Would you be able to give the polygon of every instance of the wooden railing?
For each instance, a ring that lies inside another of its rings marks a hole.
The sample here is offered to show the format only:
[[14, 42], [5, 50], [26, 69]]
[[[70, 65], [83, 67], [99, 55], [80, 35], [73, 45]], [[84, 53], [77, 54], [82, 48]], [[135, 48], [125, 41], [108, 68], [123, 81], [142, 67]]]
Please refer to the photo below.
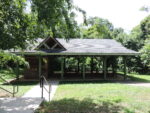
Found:
[[[48, 94], [48, 98], [50, 102], [50, 95], [51, 89], [50, 82], [49, 84], [45, 77], [43, 74], [40, 78], [40, 82], [41, 92], [41, 98], [44, 98], [44, 89]], [[48, 85], [48, 89], [47, 89], [45, 85]]]
[[18, 85], [14, 85], [9, 82], [0, 76], [0, 80], [1, 80], [6, 84], [12, 86], [12, 91], [11, 91], [6, 88], [4, 88], [0, 86], [0, 90], [1, 89], [13, 95], [11, 96], [14, 97], [16, 93], [18, 93], [19, 90]]

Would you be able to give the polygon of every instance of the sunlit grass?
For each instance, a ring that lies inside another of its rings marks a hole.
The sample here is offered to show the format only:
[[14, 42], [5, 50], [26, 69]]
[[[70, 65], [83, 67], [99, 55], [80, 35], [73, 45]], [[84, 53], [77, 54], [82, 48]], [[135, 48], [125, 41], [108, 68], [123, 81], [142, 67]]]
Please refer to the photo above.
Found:
[[150, 75], [136, 74], [128, 74], [132, 81], [143, 82], [150, 82]]
[[[140, 86], [132, 86], [119, 82], [101, 81], [95, 81], [97, 82], [89, 81], [85, 82], [77, 81], [75, 82], [62, 82], [60, 83], [55, 95], [53, 101], [49, 102], [45, 102], [37, 111], [37, 113], [61, 113], [59, 112], [68, 113], [149, 113], [150, 111], [150, 88]], [[129, 74], [130, 81], [137, 82], [150, 82], [150, 76], [148, 75]]]
[[54, 98], [54, 101], [59, 101], [65, 99], [73, 99], [81, 101], [85, 99], [88, 99], [93, 100], [91, 101], [99, 106], [104, 102], [109, 103], [109, 102], [116, 106], [120, 106], [122, 109], [123, 110], [118, 112], [125, 112], [126, 110], [138, 113], [138, 112], [141, 113], [141, 112], [146, 113], [149, 111], [150, 111], [150, 95], [149, 97], [150, 92], [150, 88], [141, 87], [131, 86], [123, 84], [117, 83], [75, 83], [71, 84], [60, 84], [59, 88], [58, 89]]

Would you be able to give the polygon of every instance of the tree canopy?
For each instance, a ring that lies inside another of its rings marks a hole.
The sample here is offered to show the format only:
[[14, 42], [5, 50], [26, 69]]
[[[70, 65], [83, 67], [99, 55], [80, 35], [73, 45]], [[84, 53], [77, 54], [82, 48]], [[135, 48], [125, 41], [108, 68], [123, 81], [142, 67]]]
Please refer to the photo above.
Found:
[[80, 37], [79, 28], [75, 19], [76, 14], [75, 14], [74, 10], [76, 10], [80, 12], [85, 16], [85, 12], [81, 9], [73, 5], [73, 4], [72, 0], [31, 0], [32, 8], [32, 12], [37, 14], [38, 19], [38, 23], [42, 26], [45, 26], [48, 32], [47, 31], [47, 35], [48, 35], [55, 38], [58, 37], [66, 38], [73, 37], [71, 38]]
[[0, 41], [0, 48], [3, 49], [18, 48], [16, 47], [24, 48], [26, 40], [30, 39], [30, 29], [29, 31], [31, 21], [30, 17], [26, 14], [25, 15], [24, 9], [26, 6], [26, 1], [24, 0], [0, 0]]
[[110, 38], [111, 40], [112, 36], [112, 32], [114, 28], [112, 24], [112, 22], [111, 24], [108, 20], [97, 17], [91, 17], [87, 19], [87, 22], [86, 27], [84, 23], [81, 27], [81, 33], [83, 38]]

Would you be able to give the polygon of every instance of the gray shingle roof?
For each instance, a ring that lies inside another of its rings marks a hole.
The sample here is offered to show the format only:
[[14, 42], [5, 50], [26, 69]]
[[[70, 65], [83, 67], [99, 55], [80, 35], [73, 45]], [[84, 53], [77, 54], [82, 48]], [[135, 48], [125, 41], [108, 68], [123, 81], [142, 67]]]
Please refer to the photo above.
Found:
[[[139, 53], [135, 51], [128, 49], [123, 46], [118, 42], [114, 40], [110, 39], [71, 39], [67, 41], [65, 39], [61, 39], [57, 38], [56, 40], [67, 49], [65, 50], [45, 50], [41, 51], [42, 53], [55, 54], [76, 55], [138, 55]], [[40, 42], [44, 41], [40, 39], [38, 39], [36, 43], [37, 44], [34, 44], [28, 46], [27, 50], [25, 50], [25, 53], [32, 53], [39, 52], [35, 50], [35, 49]], [[31, 46], [30, 50], [29, 48]]]
[[121, 44], [114, 40], [110, 39], [72, 39], [67, 42], [65, 41], [67, 40], [61, 39], [56, 39], [68, 50], [63, 52], [78, 53], [111, 53], [109, 54], [114, 53], [138, 53], [132, 50], [130, 50], [122, 46]]

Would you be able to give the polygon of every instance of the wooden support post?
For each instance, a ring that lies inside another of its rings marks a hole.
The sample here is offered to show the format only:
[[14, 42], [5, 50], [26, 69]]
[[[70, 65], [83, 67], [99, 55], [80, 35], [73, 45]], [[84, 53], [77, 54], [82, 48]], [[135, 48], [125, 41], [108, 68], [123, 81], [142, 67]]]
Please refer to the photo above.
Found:
[[61, 79], [65, 78], [64, 77], [64, 57], [62, 57], [61, 60]]
[[98, 70], [100, 74], [101, 69], [100, 66], [101, 68], [101, 57], [99, 57], [98, 61], [99, 59], [99, 70]]
[[64, 75], [66, 72], [66, 58], [64, 56]]
[[19, 80], [19, 64], [17, 60], [16, 72], [16, 79]]
[[103, 59], [103, 66], [104, 76], [104, 80], [108, 79], [107, 78], [107, 59], [106, 55]]
[[93, 73], [93, 57], [91, 57], [91, 73]]
[[115, 77], [116, 71], [115, 72], [116, 67], [116, 63], [115, 65], [116, 61], [116, 59], [117, 58], [113, 57], [112, 67], [112, 71], [113, 77]]
[[126, 63], [126, 57], [124, 55], [123, 59], [124, 63], [124, 79], [125, 81], [127, 76]]
[[40, 79], [42, 72], [42, 59], [40, 54], [38, 58], [39, 60], [39, 67], [38, 65], [39, 69], [38, 68], [39, 71], [39, 79]]
[[85, 79], [85, 59], [83, 59], [83, 63], [82, 66], [83, 72], [82, 70], [83, 74], [82, 72], [83, 79]]
[[46, 77], [48, 78], [49, 77], [48, 72], [48, 57], [46, 57], [45, 68]]
[[78, 65], [77, 70], [78, 74], [80, 70], [79, 63], [80, 65], [79, 57], [76, 59], [78, 60], [78, 64], [76, 65]]

